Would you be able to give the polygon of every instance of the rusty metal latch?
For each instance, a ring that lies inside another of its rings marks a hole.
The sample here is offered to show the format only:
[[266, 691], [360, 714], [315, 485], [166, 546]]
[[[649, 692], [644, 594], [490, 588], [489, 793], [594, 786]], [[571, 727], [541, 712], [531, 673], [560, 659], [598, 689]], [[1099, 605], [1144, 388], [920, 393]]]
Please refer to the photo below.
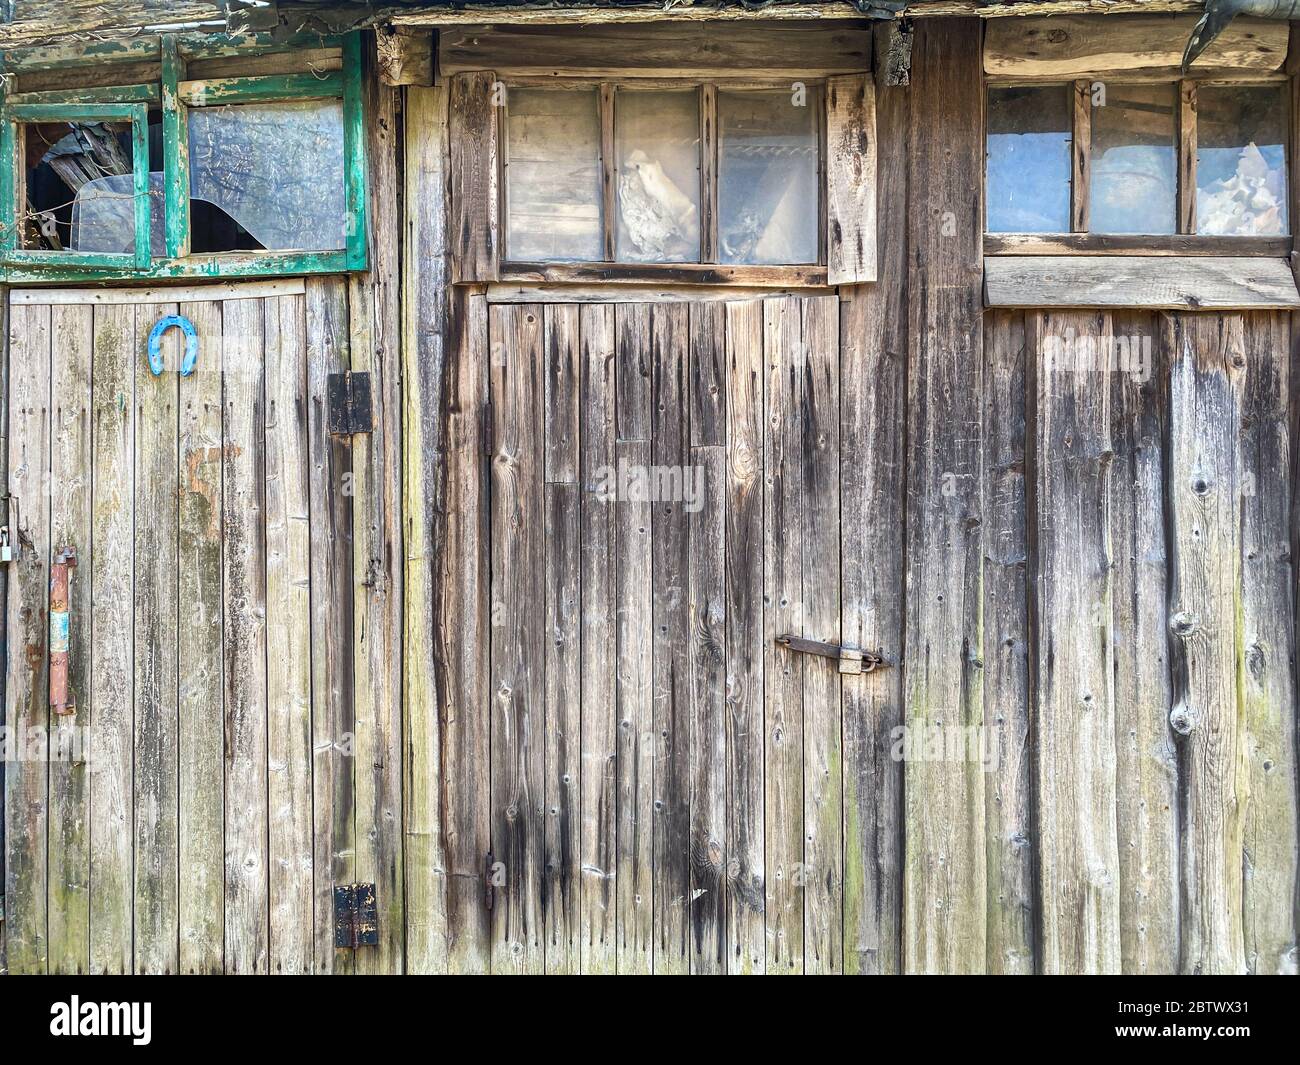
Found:
[[374, 422], [370, 373], [347, 371], [327, 375], [327, 425], [330, 435], [351, 435], [372, 432]]
[[375, 883], [334, 886], [335, 917], [335, 948], [355, 948], [362, 945], [378, 945], [378, 921]]
[[891, 666], [893, 664], [879, 655], [856, 648], [820, 641], [808, 639], [790, 634], [777, 636], [777, 643], [795, 652], [811, 654], [836, 660], [840, 674], [858, 675], [872, 672], [879, 668]]

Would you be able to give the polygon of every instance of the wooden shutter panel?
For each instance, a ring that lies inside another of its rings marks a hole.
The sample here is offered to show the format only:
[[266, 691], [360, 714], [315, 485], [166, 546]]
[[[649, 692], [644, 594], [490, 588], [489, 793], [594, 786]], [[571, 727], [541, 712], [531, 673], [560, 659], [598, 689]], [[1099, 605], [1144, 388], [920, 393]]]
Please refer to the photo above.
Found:
[[498, 177], [498, 108], [494, 99], [495, 74], [491, 72], [471, 72], [457, 75], [450, 79], [449, 120], [451, 185], [450, 196], [452, 279], [454, 283], [495, 281], [499, 278], [500, 241]]
[[828, 78], [826, 94], [827, 122], [826, 205], [828, 283], [834, 285], [873, 282], [877, 279], [876, 157], [875, 85], [869, 73]]

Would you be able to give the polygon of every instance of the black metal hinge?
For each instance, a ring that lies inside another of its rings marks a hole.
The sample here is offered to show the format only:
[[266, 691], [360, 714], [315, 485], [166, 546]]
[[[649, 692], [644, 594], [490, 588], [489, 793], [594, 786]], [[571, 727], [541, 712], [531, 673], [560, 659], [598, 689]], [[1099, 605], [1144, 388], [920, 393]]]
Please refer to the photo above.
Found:
[[327, 423], [329, 433], [335, 435], [348, 435], [373, 432], [373, 415], [371, 382], [369, 372], [347, 372], [329, 374], [327, 384], [328, 414]]
[[891, 665], [889, 661], [879, 655], [856, 648], [786, 634], [777, 637], [777, 643], [795, 652], [811, 654], [837, 660], [839, 673], [853, 675], [873, 672], [877, 669]]
[[339, 886], [334, 887], [335, 919], [335, 948], [355, 948], [362, 945], [378, 945], [378, 921], [375, 885], [371, 883]]

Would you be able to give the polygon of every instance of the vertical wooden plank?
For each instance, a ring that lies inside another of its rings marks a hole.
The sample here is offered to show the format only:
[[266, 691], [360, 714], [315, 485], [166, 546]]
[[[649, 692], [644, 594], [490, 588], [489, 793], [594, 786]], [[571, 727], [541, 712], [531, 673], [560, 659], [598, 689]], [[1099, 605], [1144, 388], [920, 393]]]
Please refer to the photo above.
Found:
[[845, 971], [864, 974], [897, 973], [901, 970], [902, 883], [902, 763], [891, 756], [895, 729], [903, 725], [902, 693], [904, 526], [907, 323], [907, 140], [910, 131], [909, 88], [887, 84], [888, 58], [895, 31], [875, 34], [878, 152], [877, 213], [878, 283], [841, 290], [841, 499], [842, 643], [882, 654], [897, 665], [867, 676], [843, 676], [845, 885], [844, 889]]
[[[8, 492], [9, 482], [9, 365], [8, 348], [9, 326], [9, 288], [0, 284], [0, 336], [5, 337], [6, 357], [0, 360], [0, 483]], [[7, 567], [0, 567], [0, 639], [8, 646], [8, 600], [9, 581]], [[0, 719], [8, 725], [7, 681], [8, 659], [0, 673]], [[0, 833], [7, 826], [5, 800], [6, 793], [4, 763], [0, 760]], [[0, 969], [8, 972], [5, 925], [0, 921]], [[0, 843], [0, 885], [7, 885], [6, 862], [6, 847]], [[0, 143], [0, 168], [4, 167], [4, 145]], [[15, 523], [10, 527], [16, 537], [17, 532]], [[0, 142], [6, 141], [5, 135], [0, 135]]]
[[1112, 315], [1116, 357], [1125, 356], [1112, 374], [1112, 446], [1115, 452], [1110, 509], [1112, 552], [1112, 622], [1114, 634], [1117, 815], [1119, 858], [1121, 968], [1126, 973], [1173, 973], [1178, 967], [1179, 895], [1177, 805], [1177, 753], [1168, 718], [1171, 704], [1167, 616], [1167, 558], [1164, 515], [1165, 485], [1163, 455], [1167, 408], [1162, 367], [1156, 364], [1155, 317], [1148, 311]]
[[[617, 972], [647, 974], [653, 968], [655, 763], [652, 576], [652, 509], [646, 493], [637, 493], [615, 504], [614, 595], [617, 605], [617, 873]], [[650, 432], [651, 410], [648, 373], [651, 360], [650, 304], [619, 304], [615, 309], [616, 469], [647, 469], [651, 461]]]
[[869, 282], [877, 280], [877, 162], [876, 87], [871, 75], [864, 73], [826, 79], [826, 243], [828, 282], [833, 285]]
[[719, 301], [694, 303], [690, 308], [691, 350], [690, 389], [691, 447], [725, 445], [726, 417], [726, 391], [725, 336], [727, 303]]
[[1242, 422], [1241, 631], [1244, 665], [1240, 663], [1247, 802], [1244, 814], [1244, 958], [1251, 973], [1294, 974], [1297, 970], [1296, 941], [1297, 832], [1294, 676], [1288, 664], [1294, 660], [1294, 576], [1290, 522], [1293, 494], [1288, 473], [1292, 447], [1287, 401], [1293, 393], [1291, 366], [1292, 318], [1282, 313], [1262, 312], [1246, 317], [1247, 373]]
[[985, 316], [984, 492], [987, 503], [982, 545], [985, 569], [982, 607], [985, 618], [983, 653], [984, 669], [985, 731], [978, 750], [984, 761], [989, 914], [987, 953], [988, 972], [995, 974], [1032, 974], [1034, 970], [1034, 931], [1035, 891], [1032, 850], [1027, 590], [1026, 583], [1027, 552], [1025, 464], [1026, 358], [1024, 315], [1020, 312], [998, 312]]
[[700, 142], [703, 149], [700, 154], [700, 212], [701, 261], [707, 263], [717, 262], [718, 254], [717, 184], [718, 180], [718, 105], [716, 84], [706, 83], [698, 87], [698, 100], [700, 123]]
[[61, 382], [52, 399], [50, 483], [59, 487], [50, 497], [50, 543], [53, 554], [68, 548], [75, 550], [78, 564], [69, 574], [69, 647], [68, 682], [75, 713], [51, 722], [55, 730], [51, 744], [49, 830], [49, 966], [51, 973], [84, 974], [89, 967], [89, 782], [86, 745], [92, 714], [90, 701], [91, 623], [90, 576], [92, 572], [90, 530], [91, 494], [91, 380], [94, 308], [83, 306], [51, 306], [51, 381]]
[[308, 470], [307, 348], [304, 296], [292, 295], [264, 300], [266, 388], [265, 458], [267, 627], [273, 641], [267, 657], [270, 969], [272, 973], [310, 973], [314, 966], [313, 896], [310, 553], [311, 539]]
[[138, 974], [170, 974], [179, 971], [178, 741], [179, 737], [178, 648], [175, 635], [179, 606], [178, 570], [178, 380], [183, 348], [180, 331], [172, 328], [162, 339], [163, 373], [153, 376], [145, 348], [155, 322], [165, 315], [176, 313], [176, 304], [143, 304], [135, 309], [136, 348], [132, 362], [136, 401], [134, 487], [137, 529], [149, 532], [138, 540], [134, 569], [134, 726], [134, 957]]
[[764, 792], [764, 622], [763, 605], [765, 545], [764, 522], [764, 430], [763, 301], [752, 300], [725, 304], [726, 469], [725, 506], [726, 537], [725, 564], [726, 672], [725, 706], [727, 854], [727, 972], [741, 974], [766, 971]]
[[1072, 167], [1071, 192], [1071, 228], [1073, 232], [1084, 233], [1088, 231], [1090, 222], [1090, 172], [1091, 148], [1092, 80], [1080, 78], [1071, 85], [1072, 117], [1071, 157]]
[[[725, 507], [726, 453], [722, 446], [708, 445], [690, 449], [691, 464], [684, 472], [683, 485], [689, 489], [684, 502], [688, 526], [687, 607], [690, 645], [689, 684], [690, 907], [690, 968], [694, 974], [726, 974], [727, 872], [729, 858], [726, 809], [727, 756], [725, 710], [726, 643], [727, 625], [725, 594], [726, 537]], [[715, 342], [721, 348], [726, 341], [720, 330]], [[700, 351], [692, 345], [692, 361]]]
[[351, 951], [336, 951], [334, 944], [333, 886], [356, 882], [354, 801], [355, 791], [355, 736], [353, 631], [354, 617], [352, 573], [353, 492], [352, 453], [346, 439], [328, 433], [328, 374], [346, 371], [350, 363], [346, 281], [335, 278], [312, 278], [306, 282], [307, 374], [309, 453], [309, 496], [311, 511], [311, 601], [314, 864], [315, 969], [321, 973], [352, 970]]
[[1246, 787], [1241, 708], [1238, 702], [1241, 504], [1238, 453], [1246, 359], [1241, 315], [1176, 314], [1164, 317], [1164, 343], [1170, 362], [1168, 488], [1172, 561], [1169, 588], [1173, 706], [1169, 722], [1180, 738], [1183, 909], [1181, 917], [1181, 970], [1186, 973], [1241, 973], [1246, 967], [1243, 937], [1244, 796]]
[[[9, 736], [27, 736], [46, 728], [49, 720], [47, 659], [48, 637], [48, 566], [50, 535], [49, 485], [50, 433], [51, 314], [49, 306], [10, 306], [8, 343], [9, 351], [9, 494], [18, 500], [21, 516], [15, 514], [13, 497], [9, 502], [9, 525], [23, 552], [20, 562], [9, 569], [6, 633], [9, 649], [6, 676], [6, 725]], [[5, 945], [9, 973], [46, 973], [49, 960], [47, 912], [47, 852], [49, 766], [47, 760], [26, 757], [5, 763]]]
[[[402, 781], [407, 973], [447, 972], [449, 936], [447, 913], [448, 857], [444, 849], [444, 811], [440, 770], [443, 758], [442, 708], [448, 695], [445, 661], [436, 654], [440, 543], [439, 515], [447, 511], [442, 468], [449, 445], [439, 405], [449, 370], [451, 327], [446, 208], [447, 88], [412, 86], [406, 90], [404, 117], [404, 203], [406, 231], [402, 291], [403, 462], [404, 590], [402, 649], [404, 772]], [[472, 572], [478, 560], [462, 556], [458, 562]], [[452, 509], [467, 505], [457, 497]]]
[[175, 34], [162, 34], [160, 40], [162, 125], [163, 141], [165, 250], [168, 258], [184, 257], [190, 253], [190, 187], [187, 118], [185, 107], [178, 100], [178, 85], [185, 77], [185, 62], [179, 51]]
[[180, 663], [179, 698], [179, 859], [181, 871], [179, 895], [179, 968], [184, 973], [221, 973], [224, 953], [224, 698], [222, 580], [222, 305], [216, 301], [180, 304], [180, 311], [194, 324], [199, 340], [200, 357], [194, 373], [179, 383], [179, 460], [178, 544], [179, 604], [177, 642]]
[[92, 673], [91, 688], [94, 771], [91, 775], [91, 891], [90, 904], [91, 972], [115, 974], [132, 970], [132, 840], [134, 819], [132, 789], [133, 685], [132, 606], [134, 538], [134, 370], [138, 352], [134, 308], [129, 305], [103, 306], [94, 309], [92, 521]]
[[262, 300], [227, 300], [223, 305], [222, 595], [224, 623], [225, 789], [225, 965], [227, 973], [267, 973], [269, 964], [266, 559], [264, 332]]
[[491, 646], [489, 465], [485, 445], [489, 396], [489, 347], [487, 306], [485, 296], [457, 293], [453, 298], [452, 343], [441, 412], [447, 448], [442, 493], [448, 501], [437, 524], [438, 567], [435, 573], [435, 668], [446, 680], [439, 724], [445, 743], [440, 777], [445, 815], [443, 846], [448, 862], [447, 912], [449, 967], [452, 972], [488, 972], [491, 964], [491, 916], [484, 901], [496, 892], [485, 881], [491, 844], [491, 782], [490, 725], [493, 708], [490, 693], [489, 651]]
[[778, 636], [803, 633], [802, 568], [802, 495], [800, 488], [804, 439], [800, 423], [802, 382], [799, 369], [802, 343], [800, 305], [796, 298], [765, 300], [763, 341], [766, 403], [764, 530], [764, 651], [765, 749], [764, 758], [766, 873], [766, 972], [770, 974], [802, 974], [804, 967], [803, 725], [802, 708], [803, 674], [807, 659], [776, 643]]
[[[684, 502], [655, 491], [651, 500], [655, 758], [654, 779], [654, 973], [673, 974], [689, 972], [688, 924], [690, 819], [689, 800], [690, 709], [688, 684], [690, 647], [686, 599], [689, 543]], [[689, 315], [686, 303], [655, 305], [651, 311], [650, 347], [652, 384], [651, 443], [652, 485], [663, 486], [666, 472], [669, 480], [684, 474], [689, 461]]]
[[[840, 367], [838, 302], [833, 296], [801, 300], [802, 346], [796, 365], [799, 375], [799, 429], [804, 441], [800, 458], [803, 636], [833, 644], [841, 633], [840, 566]], [[840, 675], [835, 661], [814, 656], [805, 663], [803, 672], [804, 762], [804, 826], [805, 970], [810, 973], [837, 973], [843, 971], [843, 792]]]
[[496, 99], [497, 83], [493, 72], [484, 71], [454, 75], [450, 80], [450, 155], [451, 267], [453, 282], [484, 282], [496, 280], [499, 272], [500, 240], [498, 182], [498, 109], [504, 101]]
[[580, 507], [578, 490], [580, 338], [578, 305], [558, 304], [542, 307], [545, 363], [544, 412], [545, 526], [544, 530], [545, 634], [545, 869], [544, 904], [546, 972], [566, 975], [580, 971], [579, 892], [580, 888], [581, 770]]
[[574, 974], [580, 970], [579, 865], [579, 841], [581, 822], [581, 734], [580, 555], [579, 496], [576, 484], [547, 483], [545, 487], [545, 769], [545, 823], [544, 884], [545, 958], [547, 974]]
[[608, 496], [609, 480], [616, 471], [614, 308], [608, 305], [586, 305], [580, 311], [580, 422], [582, 429], [580, 472], [581, 571], [580, 576], [581, 676], [581, 803], [580, 900], [581, 966], [584, 973], [613, 974], [617, 967], [616, 851], [617, 847], [617, 640], [619, 603], [616, 597], [616, 511], [629, 504]]
[[[983, 514], [981, 474], [983, 381], [981, 304], [982, 250], [983, 99], [979, 24], [970, 19], [918, 23], [913, 38], [910, 96], [908, 278], [909, 338], [906, 570], [907, 615], [904, 657], [906, 727], [922, 736], [932, 728], [979, 729], [983, 724], [980, 530]], [[979, 761], [909, 759], [905, 766], [904, 966], [911, 972], [979, 972], [986, 966], [987, 892], [983, 771]]]
[[398, 160], [400, 125], [397, 101], [400, 91], [367, 75], [364, 94], [370, 186], [369, 272], [349, 277], [351, 370], [371, 374], [373, 430], [352, 437], [353, 487], [357, 510], [353, 530], [353, 567], [357, 881], [376, 884], [380, 937], [376, 948], [358, 952], [355, 958], [359, 972], [391, 974], [403, 972], [404, 926], [401, 819], [402, 803], [402, 667], [401, 388], [400, 239], [403, 229], [399, 207]]
[[542, 415], [543, 311], [538, 305], [498, 305], [489, 309], [492, 439], [491, 531], [493, 628], [491, 655], [492, 685], [492, 862], [504, 864], [504, 886], [494, 892], [493, 972], [538, 973], [544, 968], [545, 739], [544, 559]]
[[599, 88], [601, 190], [602, 253], [604, 261], [614, 261], [616, 197], [615, 131], [614, 116], [615, 85], [604, 81]]
[[1111, 324], [1107, 314], [1066, 312], [1027, 316], [1026, 340], [1035, 363], [1033, 414], [1036, 434], [1033, 468], [1035, 562], [1033, 575], [1031, 672], [1034, 687], [1039, 865], [1042, 899], [1042, 968], [1047, 973], [1118, 972], [1120, 967], [1118, 846], [1115, 807], [1114, 659], [1111, 629], [1110, 462], [1110, 385], [1085, 352], [1110, 352]]
[[1197, 83], [1191, 79], [1178, 82], [1178, 178], [1177, 201], [1177, 233], [1195, 234], [1197, 228], [1196, 209], [1197, 167]]

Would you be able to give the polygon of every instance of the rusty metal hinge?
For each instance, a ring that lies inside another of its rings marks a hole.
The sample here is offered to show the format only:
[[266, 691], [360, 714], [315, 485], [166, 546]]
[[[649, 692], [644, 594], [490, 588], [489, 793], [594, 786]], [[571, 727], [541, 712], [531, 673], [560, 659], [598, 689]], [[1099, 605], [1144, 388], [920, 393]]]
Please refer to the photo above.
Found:
[[328, 432], [333, 435], [348, 435], [373, 432], [372, 388], [369, 372], [347, 372], [329, 374], [327, 384], [328, 414]]
[[836, 660], [840, 674], [856, 675], [872, 672], [879, 668], [890, 666], [892, 663], [879, 655], [856, 648], [786, 634], [777, 637], [777, 643], [795, 652], [811, 654]]
[[334, 888], [335, 918], [335, 948], [345, 948], [378, 944], [378, 922], [375, 883], [341, 885]]

